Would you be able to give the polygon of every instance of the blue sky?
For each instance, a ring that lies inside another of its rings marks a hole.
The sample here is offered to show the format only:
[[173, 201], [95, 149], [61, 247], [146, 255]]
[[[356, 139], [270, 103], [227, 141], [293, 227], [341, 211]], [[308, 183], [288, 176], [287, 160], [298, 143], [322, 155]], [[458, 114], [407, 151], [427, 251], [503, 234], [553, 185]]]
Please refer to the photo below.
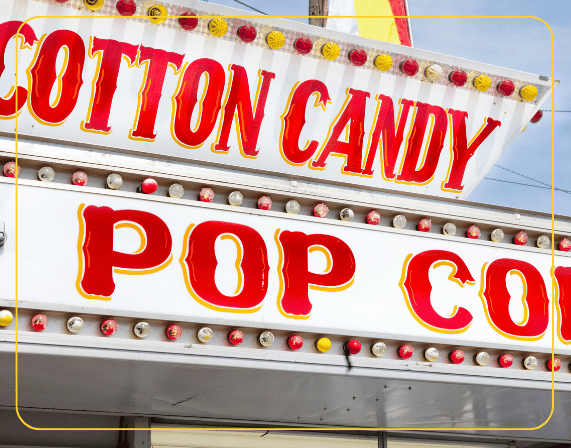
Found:
[[[415, 47], [441, 53], [541, 75], [551, 76], [551, 35], [545, 24], [535, 19], [434, 19], [412, 19], [412, 30]], [[484, 179], [473, 192], [468, 199], [473, 201], [544, 212], [551, 212], [551, 191], [542, 184], [512, 173], [500, 167], [516, 172], [551, 186], [551, 113], [545, 113], [543, 119], [537, 124], [530, 124], [508, 149], [489, 172], [487, 177], [513, 182], [509, 183]], [[571, 13], [571, 0], [408, 0], [411, 15], [485, 15], [536, 16], [546, 21], [553, 31], [555, 42], [555, 77], [561, 81], [555, 92], [555, 110], [571, 110], [571, 24], [569, 20]], [[571, 192], [571, 178], [569, 174], [571, 150], [571, 113], [555, 113], [555, 187]], [[241, 0], [246, 3], [271, 15], [307, 15], [308, 0], [269, 1], [265, 0]], [[571, 193], [555, 191], [555, 213], [571, 216]], [[235, 0], [211, 0], [215, 3], [243, 9]], [[546, 110], [551, 110], [551, 97], [542, 108]], [[531, 184], [538, 187], [523, 186], [515, 183]]]

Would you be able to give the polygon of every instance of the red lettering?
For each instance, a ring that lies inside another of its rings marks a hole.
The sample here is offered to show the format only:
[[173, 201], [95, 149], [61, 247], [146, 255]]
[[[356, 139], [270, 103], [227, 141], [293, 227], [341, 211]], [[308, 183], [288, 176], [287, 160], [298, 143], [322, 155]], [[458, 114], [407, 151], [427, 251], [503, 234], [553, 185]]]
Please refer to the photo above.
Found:
[[107, 134], [111, 132], [111, 128], [108, 124], [112, 104], [115, 92], [117, 88], [117, 80], [121, 64], [122, 56], [124, 56], [131, 67], [136, 61], [138, 46], [126, 43], [108, 39], [100, 39], [93, 36], [90, 48], [89, 55], [92, 58], [98, 57], [98, 62], [96, 72], [93, 81], [91, 99], [87, 117], [85, 122], [82, 122], [80, 126], [82, 130], [90, 132], [99, 132]]
[[305, 116], [308, 101], [311, 95], [316, 95], [315, 107], [321, 106], [324, 111], [327, 107], [327, 103], [331, 102], [327, 87], [323, 82], [316, 80], [309, 80], [295, 85], [283, 115], [281, 116], [282, 124], [280, 138], [280, 151], [285, 161], [290, 164], [299, 166], [305, 164], [313, 155], [319, 146], [319, 142], [315, 141], [307, 142], [302, 151], [299, 145], [299, 140], [301, 132], [306, 122]]
[[556, 267], [554, 271], [554, 281], [556, 281], [557, 289], [558, 319], [559, 317], [558, 330], [559, 339], [565, 344], [571, 344], [571, 267]]
[[442, 189], [446, 191], [461, 192], [464, 187], [462, 183], [467, 163], [481, 144], [492, 132], [497, 127], [502, 126], [500, 121], [487, 118], [485, 122], [472, 139], [468, 145], [467, 141], [466, 118], [469, 116], [467, 112], [449, 109], [448, 114], [450, 115], [451, 127], [451, 150], [453, 158], [450, 164], [448, 176], [446, 181], [442, 183]]
[[[207, 221], [195, 226], [191, 225], [188, 229], [185, 236], [185, 250], [181, 258], [181, 262], [187, 288], [192, 297], [206, 307], [220, 311], [237, 312], [255, 312], [261, 307], [267, 291], [269, 266], [266, 246], [260, 234], [250, 227], [238, 224], [218, 221]], [[214, 250], [216, 240], [220, 236], [231, 239], [236, 243], [238, 251], [236, 266], [239, 276], [238, 286], [235, 295], [229, 296], [222, 294], [218, 289], [215, 282], [215, 271], [218, 263]]]
[[399, 285], [412, 315], [422, 326], [436, 332], [454, 334], [466, 331], [472, 323], [473, 317], [467, 309], [455, 306], [450, 317], [443, 317], [436, 312], [431, 303], [432, 286], [429, 279], [429, 271], [431, 266], [435, 269], [443, 265], [451, 268], [452, 272], [448, 278], [463, 288], [466, 283], [474, 285], [475, 282], [468, 268], [462, 259], [454, 253], [440, 250], [431, 250], [422, 252], [414, 256], [410, 255], [406, 258], [403, 268], [403, 275]]
[[385, 180], [392, 180], [396, 176], [395, 167], [399, 152], [404, 136], [404, 131], [410, 109], [415, 104], [412, 100], [400, 99], [400, 106], [399, 115], [397, 119], [398, 127], [395, 127], [395, 123], [393, 102], [391, 97], [383, 95], [377, 95], [376, 99], [378, 103], [368, 146], [365, 167], [362, 173], [367, 176], [372, 176], [374, 172], [372, 167], [377, 150], [380, 146], [381, 156], [382, 175]]
[[[83, 83], [82, 74], [85, 58], [85, 48], [83, 40], [77, 33], [67, 30], [57, 30], [40, 41], [33, 65], [29, 70], [30, 82], [30, 93], [28, 97], [28, 106], [31, 114], [42, 124], [55, 126], [63, 124], [74, 108], [77, 102], [80, 89]], [[65, 52], [65, 57], [63, 67], [59, 75], [56, 72], [56, 59], [61, 49]], [[55, 84], [57, 89], [57, 95], [54, 101], [50, 103], [50, 95]]]
[[[21, 39], [20, 49], [29, 48], [38, 40], [31, 26], [25, 23], [18, 34], [18, 30], [23, 23], [19, 21], [9, 21], [0, 24], [0, 75], [1, 77], [5, 69], [4, 59], [6, 48], [10, 40], [14, 37]], [[0, 98], [0, 118], [14, 118], [16, 114], [20, 111], [26, 101], [28, 90], [21, 86], [15, 87], [13, 85], [8, 94]]]
[[[438, 106], [417, 102], [415, 118], [411, 129], [406, 152], [403, 158], [402, 168], [400, 173], [397, 177], [397, 181], [408, 183], [425, 184], [431, 181], [435, 173], [442, 150], [447, 130], [447, 118], [445, 110]], [[432, 118], [431, 126], [426, 137], [426, 146], [423, 159], [418, 170], [417, 168], [428, 123], [429, 118]]]
[[[538, 340], [545, 334], [549, 321], [549, 302], [545, 285], [542, 276], [534, 266], [526, 262], [517, 260], [503, 258], [483, 266], [482, 273], [482, 284], [480, 294], [489, 322], [496, 331], [504, 336], [512, 339], [527, 340]], [[524, 307], [524, 319], [519, 323], [514, 322], [510, 316], [509, 305], [511, 297], [506, 285], [506, 277], [508, 275], [518, 275], [522, 282], [523, 288], [522, 302]]]
[[[214, 128], [221, 106], [221, 101], [225, 84], [225, 75], [223, 67], [215, 60], [203, 58], [194, 61], [183, 70], [176, 93], [173, 98], [174, 110], [171, 123], [174, 140], [182, 146], [194, 149], [202, 146]], [[201, 98], [196, 128], [192, 129], [191, 120], [194, 109], [198, 102], [198, 90], [200, 79], [204, 72], [206, 79], [204, 92]]]
[[[89, 299], [110, 300], [115, 288], [113, 273], [136, 275], [152, 273], [164, 269], [172, 259], [171, 250], [172, 242], [169, 230], [165, 223], [156, 215], [146, 212], [134, 210], [113, 210], [108, 207], [85, 206], [83, 203], [78, 210], [78, 216], [80, 228], [78, 246], [79, 266], [78, 277], [76, 287], [82, 296]], [[130, 227], [137, 231], [141, 239], [141, 245], [139, 249], [131, 254], [113, 251], [114, 230], [123, 227]]]
[[171, 66], [176, 75], [181, 67], [184, 55], [172, 52], [167, 52], [163, 50], [146, 47], [141, 45], [139, 49], [139, 54], [137, 62], [139, 67], [145, 62], [145, 74], [139, 94], [137, 111], [133, 128], [129, 133], [129, 137], [134, 139], [148, 141], [154, 141], [156, 137], [154, 130], [159, 103], [162, 95], [162, 91], [165, 77], [168, 66]]
[[[368, 92], [352, 89], [348, 89], [347, 98], [329, 135], [317, 158], [311, 164], [311, 168], [323, 169], [326, 164], [326, 160], [331, 154], [336, 155], [341, 155], [345, 157], [345, 163], [341, 172], [359, 174], [362, 172], [362, 151], [364, 131], [364, 125], [366, 101], [371, 96]], [[349, 127], [349, 136], [347, 142], [341, 142], [338, 140], [345, 127]]]
[[[328, 291], [341, 291], [351, 286], [356, 268], [353, 254], [348, 245], [338, 238], [329, 235], [317, 234], [308, 235], [300, 232], [281, 231], [277, 230], [275, 237], [280, 255], [278, 270], [280, 278], [280, 291], [278, 297], [278, 308], [283, 315], [290, 318], [308, 318], [312, 308], [308, 293], [309, 289]], [[325, 272], [318, 274], [309, 271], [308, 263], [310, 251], [321, 250], [327, 258], [327, 267]]]
[[235, 113], [239, 148], [243, 156], [253, 158], [257, 157], [259, 151], [257, 147], [259, 132], [264, 116], [265, 105], [271, 80], [275, 78], [275, 74], [264, 70], [259, 71], [259, 79], [255, 101], [255, 113], [250, 99], [250, 90], [246, 70], [242, 66], [232, 65], [228, 91], [217, 140], [212, 146], [213, 151], [225, 153], [229, 151], [228, 140], [233, 119]]

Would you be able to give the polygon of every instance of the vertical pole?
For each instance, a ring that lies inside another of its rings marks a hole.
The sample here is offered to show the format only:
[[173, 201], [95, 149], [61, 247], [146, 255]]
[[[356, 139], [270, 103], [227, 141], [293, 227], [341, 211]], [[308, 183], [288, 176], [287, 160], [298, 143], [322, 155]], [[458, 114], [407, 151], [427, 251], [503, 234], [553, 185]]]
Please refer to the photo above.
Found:
[[379, 433], [378, 438], [378, 448], [387, 448], [387, 432], [385, 431], [383, 431]]
[[[325, 10], [324, 6], [325, 0], [309, 0], [309, 11], [308, 16], [320, 16], [324, 15]], [[323, 27], [325, 26], [325, 20], [320, 18], [309, 18], [309, 24], [311, 25]]]

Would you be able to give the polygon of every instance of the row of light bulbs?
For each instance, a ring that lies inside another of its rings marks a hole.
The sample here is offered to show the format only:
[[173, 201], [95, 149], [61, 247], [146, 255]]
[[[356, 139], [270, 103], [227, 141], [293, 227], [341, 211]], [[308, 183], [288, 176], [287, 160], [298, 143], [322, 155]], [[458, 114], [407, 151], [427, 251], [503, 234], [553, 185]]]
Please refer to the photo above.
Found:
[[[153, 194], [159, 188], [156, 180], [147, 177], [138, 188], [138, 192], [146, 194]], [[113, 173], [107, 176], [106, 187], [113, 190], [118, 190], [123, 186], [123, 180], [120, 174]], [[50, 182], [55, 179], [55, 171], [50, 167], [46, 166], [38, 170], [38, 177], [41, 181]], [[78, 186], [86, 186], [88, 182], [88, 175], [82, 171], [77, 171], [72, 176], [72, 184]], [[171, 198], [180, 199], [184, 193], [184, 187], [178, 183], [170, 184], [168, 193]], [[212, 202], [215, 196], [214, 190], [205, 186], [199, 193], [199, 200], [203, 202]], [[240, 191], [233, 191], [228, 196], [228, 203], [233, 206], [241, 206], [244, 198]], [[325, 203], [318, 203], [313, 210], [313, 216], [323, 218], [327, 216], [329, 209]], [[285, 212], [292, 214], [298, 214], [301, 208], [299, 203], [295, 200], [289, 200], [285, 206]], [[366, 220], [369, 225], [376, 225], [380, 224], [381, 215], [375, 209], [368, 213]], [[272, 206], [272, 201], [270, 197], [265, 195], [260, 197], [257, 204], [260, 210], [270, 210]], [[4, 165], [3, 172], [6, 177], [15, 177], [17, 169], [16, 165], [12, 160]], [[399, 214], [392, 219], [392, 226], [398, 229], [403, 229], [408, 222], [404, 215]], [[340, 220], [348, 222], [352, 221], [356, 214], [349, 208], [343, 208], [340, 212]], [[479, 239], [482, 231], [475, 225], [471, 225], [467, 230], [466, 237], [470, 239]], [[490, 238], [493, 242], [500, 243], [506, 238], [504, 232], [499, 228], [492, 231]], [[417, 224], [418, 231], [429, 232], [432, 226], [431, 219], [423, 218]], [[529, 241], [526, 232], [519, 231], [512, 241], [517, 245], [524, 245]], [[548, 236], [542, 234], [536, 241], [537, 247], [544, 249], [548, 248], [551, 242]], [[444, 235], [455, 236], [457, 231], [455, 223], [446, 223], [442, 230]], [[558, 244], [559, 250], [566, 252], [571, 251], [571, 241], [564, 237]]]
[[[40, 332], [46, 329], [48, 325], [48, 318], [43, 314], [37, 314], [31, 320], [31, 326], [34, 331]], [[66, 326], [70, 333], [77, 334], [84, 328], [84, 320], [80, 317], [75, 316], [68, 319]], [[100, 326], [100, 331], [107, 336], [111, 336], [117, 332], [118, 324], [114, 319], [105, 319]], [[142, 321], [134, 325], [133, 331], [136, 336], [142, 339], [147, 337], [150, 333], [151, 327], [149, 323]], [[352, 339], [343, 345], [344, 352], [348, 355], [356, 355], [361, 352], [362, 347], [360, 341]], [[271, 331], [262, 331], [257, 338], [259, 344], [264, 347], [270, 347], [276, 338]], [[201, 327], [197, 333], [197, 337], [200, 342], [207, 343], [213, 338], [214, 332], [210, 327]], [[178, 340], [182, 335], [182, 328], [176, 324], [171, 324], [166, 329], [166, 336], [171, 340]], [[227, 337], [230, 344], [236, 346], [241, 344], [244, 340], [244, 334], [241, 330], [237, 329], [230, 332]], [[299, 335], [291, 335], [287, 341], [288, 347], [294, 351], [301, 349], [304, 343], [303, 337]], [[387, 348], [384, 342], [377, 342], [371, 345], [371, 353], [378, 358], [386, 354]], [[322, 337], [316, 341], [316, 347], [320, 352], [325, 353], [331, 349], [332, 344], [330, 338]], [[462, 364], [465, 359], [465, 352], [458, 349], [449, 353], [449, 358], [453, 364]], [[410, 359], [414, 353], [414, 348], [408, 344], [400, 346], [398, 352], [401, 359]], [[13, 314], [8, 310], [0, 310], [0, 326], [9, 326], [13, 319]], [[427, 361], [434, 362], [439, 358], [440, 354], [438, 349], [431, 347], [424, 351], [424, 356]], [[498, 362], [501, 367], [508, 368], [512, 366], [514, 358], [511, 354], [505, 353], [499, 357]], [[490, 362], [490, 355], [484, 351], [480, 351], [474, 358], [475, 362], [482, 367]], [[522, 363], [527, 370], [533, 370], [539, 366], [536, 356], [527, 356]], [[546, 362], [547, 369], [557, 371], [561, 369], [561, 360], [558, 358], [550, 359]]]
[[[161, 24], [166, 20], [169, 14], [165, 6], [158, 3], [147, 8], [145, 13], [149, 20], [156, 24]], [[228, 32], [229, 26], [227, 21], [223, 17], [209, 20], [208, 29], [213, 36], [222, 37]], [[257, 38], [257, 30], [252, 24], [246, 24], [239, 27], [236, 33], [237, 37], [244, 43], [251, 43]], [[272, 31], [266, 35], [266, 42], [269, 48], [276, 50], [285, 46], [286, 38], [281, 31]], [[178, 21], [179, 25], [185, 30], [194, 30], [198, 25], [196, 14], [190, 11], [179, 14]], [[304, 36], [294, 40], [293, 46], [296, 52], [303, 55], [311, 53], [314, 45], [310, 37]], [[338, 44], [334, 42], [328, 42], [321, 47], [321, 55], [328, 60], [335, 60], [341, 55], [341, 50]], [[136, 13], [137, 5], [134, 0], [119, 0], [116, 4], [116, 8], [121, 16], [132, 16]], [[419, 70], [419, 64], [417, 60], [410, 58], [402, 62], [399, 67], [401, 72], [408, 77], [416, 76]], [[366, 64], [368, 57], [367, 52], [363, 49], [351, 49], [348, 54], [349, 61], [356, 66], [362, 66]], [[387, 53], [375, 56], [373, 63], [376, 68], [382, 71], [389, 71], [393, 66], [393, 58]], [[425, 69], [424, 75], [430, 82], [438, 82], [444, 75], [444, 68], [437, 64], [432, 64]], [[458, 87], [464, 86], [469, 78], [465, 70], [456, 70], [448, 73], [447, 78], [454, 85]], [[508, 98], [515, 92], [515, 83], [510, 80], [502, 80], [496, 86], [497, 93]], [[473, 86], [479, 91], [485, 92], [492, 86], [491, 78], [483, 73], [473, 79]], [[537, 96], [538, 92], [535, 86], [529, 84], [522, 87], [519, 91], [519, 97], [526, 101], [533, 101]], [[100, 9], [104, 4], [104, 0], [83, 0], [86, 7], [93, 11]], [[54, 0], [59, 3], [65, 3], [69, 0]]]

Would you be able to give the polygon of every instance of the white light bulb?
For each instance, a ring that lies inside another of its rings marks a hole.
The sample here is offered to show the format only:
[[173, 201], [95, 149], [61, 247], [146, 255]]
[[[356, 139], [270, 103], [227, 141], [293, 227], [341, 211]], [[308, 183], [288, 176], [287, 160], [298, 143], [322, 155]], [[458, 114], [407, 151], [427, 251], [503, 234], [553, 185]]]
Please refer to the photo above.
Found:
[[452, 223], [446, 223], [443, 228], [443, 233], [444, 235], [453, 236], [456, 234], [456, 226]]
[[151, 327], [149, 326], [151, 325], [146, 322], [139, 322], [134, 326], [133, 331], [136, 336], [140, 338], [144, 338], [148, 336], [150, 332]]
[[501, 229], [495, 229], [491, 234], [491, 240], [494, 242], [498, 242], [496, 243], [502, 242], [505, 236], [504, 233]]
[[354, 218], [354, 213], [351, 209], [347, 208], [345, 208], [341, 210], [340, 215], [340, 219], [343, 221], [351, 222]]
[[120, 175], [116, 173], [111, 173], [107, 178], [107, 187], [110, 189], [115, 190], [119, 189], [123, 185], [123, 181], [121, 176]]
[[295, 214], [299, 213], [300, 209], [300, 205], [297, 201], [293, 200], [291, 200], [287, 202], [285, 208], [286, 208], [286, 212], [291, 214]]
[[548, 248], [550, 244], [550, 239], [545, 235], [543, 235], [538, 238], [537, 243], [536, 243], [538, 247], [544, 249]]
[[82, 318], [78, 317], [71, 317], [67, 322], [67, 326], [68, 330], [72, 333], [78, 333], [82, 330], [84, 326], [84, 322]]
[[265, 347], [268, 347], [272, 345], [275, 339], [273, 333], [269, 331], [265, 331], [259, 335], [258, 339], [260, 344]]
[[529, 356], [525, 358], [524, 363], [524, 367], [529, 370], [533, 370], [533, 369], [537, 368], [538, 364], [537, 358], [536, 358], [533, 356]]
[[431, 347], [426, 350], [425, 351], [424, 355], [427, 360], [428, 361], [432, 362], [439, 358], [439, 351], [435, 348]]
[[490, 355], [486, 352], [480, 352], [476, 355], [475, 359], [476, 363], [482, 366], [483, 366], [487, 365], [490, 359]]
[[210, 341], [210, 340], [213, 336], [213, 330], [207, 327], [203, 327], [198, 331], [197, 336], [200, 341], [204, 343], [206, 343]]
[[229, 194], [228, 199], [229, 204], [233, 206], [240, 206], [243, 202], [243, 196], [240, 191], [234, 191]]
[[405, 227], [406, 225], [406, 217], [403, 215], [398, 215], [394, 217], [393, 222], [393, 226], [396, 228], [401, 229]]
[[374, 344], [373, 344], [371, 348], [372, 353], [377, 357], [381, 357], [385, 355], [386, 351], [386, 345], [382, 342], [378, 342]]
[[177, 183], [173, 183], [175, 184], [170, 185], [168, 192], [169, 196], [172, 198], [179, 199], [183, 196], [184, 192], [184, 190], [183, 186]]
[[54, 180], [55, 176], [55, 174], [54, 170], [50, 167], [42, 167], [38, 172], [38, 178], [42, 181], [46, 182], [50, 182]]

